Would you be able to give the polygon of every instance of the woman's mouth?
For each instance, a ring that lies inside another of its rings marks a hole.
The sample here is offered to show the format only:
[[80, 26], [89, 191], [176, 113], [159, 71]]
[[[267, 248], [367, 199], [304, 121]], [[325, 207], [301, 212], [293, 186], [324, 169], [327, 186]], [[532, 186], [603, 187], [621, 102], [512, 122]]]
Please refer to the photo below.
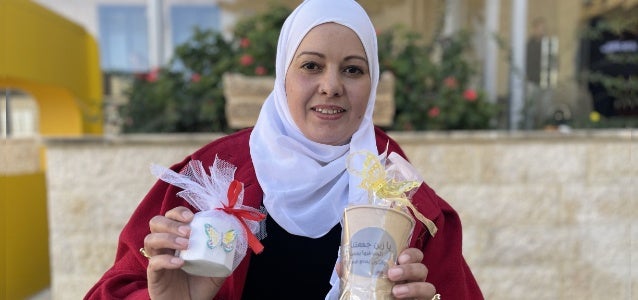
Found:
[[325, 107], [314, 107], [310, 110], [312, 110], [319, 113], [327, 115], [334, 115], [345, 112], [346, 110], [342, 108], [338, 107], [329, 107], [331, 108]]

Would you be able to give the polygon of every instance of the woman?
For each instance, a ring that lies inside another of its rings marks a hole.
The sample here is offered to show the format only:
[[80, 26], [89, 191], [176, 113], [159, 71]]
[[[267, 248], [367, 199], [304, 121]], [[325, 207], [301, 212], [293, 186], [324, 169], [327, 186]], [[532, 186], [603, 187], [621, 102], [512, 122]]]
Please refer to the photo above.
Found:
[[[346, 172], [346, 158], [349, 153], [362, 150], [380, 153], [386, 150], [405, 156], [399, 146], [384, 133], [373, 126], [372, 116], [379, 73], [375, 30], [364, 10], [354, 0], [306, 0], [290, 15], [282, 28], [277, 49], [275, 87], [264, 104], [255, 127], [224, 137], [205, 146], [171, 168], [178, 173], [190, 160], [201, 160], [205, 166], [211, 165], [216, 156], [236, 166], [235, 178], [245, 184], [244, 204], [256, 208], [265, 207], [268, 216], [263, 224], [267, 235], [262, 241], [265, 248], [260, 255], [249, 253], [228, 278], [210, 278], [191, 276], [179, 269], [185, 262], [174, 255], [176, 250], [186, 249], [190, 230], [188, 225], [193, 217], [193, 208], [175, 195], [180, 189], [163, 182], [157, 182], [140, 204], [121, 234], [115, 263], [86, 296], [90, 299], [117, 298], [190, 299], [323, 299], [331, 288], [329, 281], [334, 272], [341, 232], [340, 220], [346, 205], [366, 200], [365, 191], [358, 187], [361, 179]], [[430, 237], [422, 224], [417, 224], [409, 248], [401, 253], [396, 266], [388, 270], [388, 278], [396, 283], [391, 293], [398, 299], [436, 299], [439, 294], [448, 299], [482, 299], [481, 293], [461, 253], [461, 226], [456, 212], [424, 183], [413, 197], [413, 202], [422, 214], [434, 221], [439, 230], [435, 237]], [[149, 258], [142, 256], [138, 251], [142, 247]]]

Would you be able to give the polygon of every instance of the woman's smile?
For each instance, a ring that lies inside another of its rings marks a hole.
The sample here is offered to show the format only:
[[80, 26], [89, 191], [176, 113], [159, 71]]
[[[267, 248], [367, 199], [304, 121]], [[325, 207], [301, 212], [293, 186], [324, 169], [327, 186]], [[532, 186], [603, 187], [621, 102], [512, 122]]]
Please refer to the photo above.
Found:
[[335, 120], [341, 118], [343, 115], [347, 110], [341, 107], [332, 105], [318, 105], [311, 108], [312, 111], [316, 112], [318, 117], [322, 119], [329, 120]]
[[358, 128], [365, 113], [371, 92], [371, 81], [369, 67], [366, 54], [362, 44], [356, 33], [349, 28], [335, 23], [325, 23], [310, 30], [297, 49], [289, 66], [286, 74], [285, 87], [289, 110], [295, 123], [304, 135], [314, 142], [331, 145], [342, 145], [348, 142]]

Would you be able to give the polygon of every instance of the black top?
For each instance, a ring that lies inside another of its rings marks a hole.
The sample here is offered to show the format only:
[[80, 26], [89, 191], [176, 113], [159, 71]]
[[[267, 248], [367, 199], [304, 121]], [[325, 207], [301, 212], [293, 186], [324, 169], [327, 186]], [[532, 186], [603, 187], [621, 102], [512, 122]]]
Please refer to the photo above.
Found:
[[261, 241], [264, 247], [263, 253], [251, 256], [250, 263], [242, 299], [246, 300], [259, 299], [324, 299], [331, 287], [329, 282], [338, 254], [338, 250], [341, 239], [341, 227], [339, 223], [322, 237], [316, 239], [294, 235], [289, 233], [268, 216], [266, 220], [266, 227], [267, 237]]

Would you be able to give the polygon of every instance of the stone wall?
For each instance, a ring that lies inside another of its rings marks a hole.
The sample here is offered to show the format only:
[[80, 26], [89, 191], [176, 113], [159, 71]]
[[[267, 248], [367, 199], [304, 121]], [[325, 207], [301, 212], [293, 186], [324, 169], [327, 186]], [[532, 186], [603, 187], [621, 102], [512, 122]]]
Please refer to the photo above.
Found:
[[31, 138], [14, 138], [10, 139], [2, 138], [0, 145], [0, 176], [7, 176], [14, 175], [29, 174], [41, 171], [40, 160], [40, 144], [35, 140]]
[[638, 293], [638, 132], [618, 132], [579, 133], [567, 136], [542, 133], [525, 133], [511, 134], [489, 133], [474, 135], [454, 133], [447, 135], [395, 135], [428, 182], [459, 211], [464, 227], [464, 253], [478, 280], [487, 299], [634, 299]]
[[[487, 299], [633, 299], [638, 293], [638, 131], [615, 131], [577, 132], [566, 135], [540, 132], [510, 132], [392, 133], [429, 184], [459, 211], [464, 227], [464, 253]], [[170, 165], [217, 136], [211, 135], [163, 136], [130, 136], [107, 139], [47, 140], [47, 167], [52, 275], [52, 294], [54, 299], [79, 299], [113, 262], [118, 234], [134, 208], [155, 180], [147, 170], [151, 163]]]

